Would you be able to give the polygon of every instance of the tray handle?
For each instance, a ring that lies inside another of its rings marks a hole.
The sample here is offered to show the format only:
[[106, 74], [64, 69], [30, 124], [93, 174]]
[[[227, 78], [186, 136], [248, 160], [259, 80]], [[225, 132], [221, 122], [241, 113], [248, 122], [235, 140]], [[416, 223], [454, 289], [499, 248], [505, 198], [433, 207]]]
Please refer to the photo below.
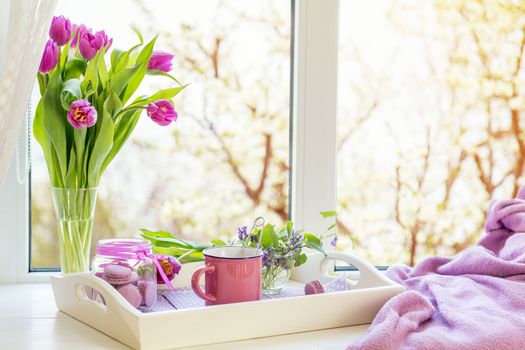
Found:
[[[100, 316], [117, 312], [129, 312], [139, 314], [139, 311], [129, 304], [121, 294], [105, 281], [89, 273], [74, 273], [65, 275], [52, 276], [51, 281], [57, 307], [62, 311], [74, 316], [78, 314], [92, 313]], [[100, 298], [97, 294], [101, 296], [103, 303], [100, 302]]]
[[325, 256], [320, 253], [313, 253], [308, 255], [307, 263], [294, 269], [292, 279], [302, 283], [307, 283], [316, 279], [326, 284], [335, 278], [329, 274], [333, 271], [333, 261], [335, 260], [347, 262], [359, 270], [359, 280], [353, 285], [352, 289], [376, 287], [396, 285], [396, 283], [386, 277], [383, 273], [379, 271], [370, 263], [352, 254], [334, 251], [327, 251]]
[[374, 266], [370, 263], [352, 254], [334, 251], [328, 251], [325, 259], [321, 263], [321, 270], [328, 275], [328, 272], [333, 265], [329, 263], [335, 260], [346, 262], [355, 267], [359, 272], [359, 279], [355, 285], [355, 289], [389, 285], [393, 284], [393, 282]]

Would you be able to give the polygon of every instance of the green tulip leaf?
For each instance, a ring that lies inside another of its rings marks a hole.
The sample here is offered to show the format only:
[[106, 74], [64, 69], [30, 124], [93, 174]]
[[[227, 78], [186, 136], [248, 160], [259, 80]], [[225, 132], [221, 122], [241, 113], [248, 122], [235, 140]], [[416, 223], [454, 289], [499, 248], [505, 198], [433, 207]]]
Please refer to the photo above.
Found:
[[155, 232], [144, 229], [140, 229], [142, 237], [151, 241], [155, 241], [156, 244], [161, 243], [169, 243], [176, 246], [194, 250], [201, 251], [205, 249], [210, 247], [210, 245], [191, 241], [182, 239], [164, 231], [159, 231]]
[[42, 148], [46, 162], [49, 175], [51, 182], [53, 186], [60, 187], [61, 179], [60, 169], [59, 165], [55, 166], [54, 158], [56, 158], [54, 149], [49, 138], [46, 135], [43, 123], [43, 103], [41, 99], [37, 106], [33, 122], [33, 131], [35, 138]]
[[99, 51], [95, 57], [88, 61], [86, 70], [84, 75], [84, 79], [81, 84], [81, 89], [83, 94], [86, 98], [92, 94], [97, 90], [99, 81], [98, 78], [98, 63], [101, 56], [105, 53], [105, 49]]
[[129, 107], [134, 107], [148, 104], [163, 99], [168, 100], [172, 98], [185, 89], [188, 85], [178, 87], [165, 89], [161, 90], [154, 94], [150, 96], [142, 96], [136, 99]]
[[147, 75], [158, 76], [163, 76], [168, 78], [176, 82], [177, 84], [182, 85], [177, 79], [168, 73], [165, 72], [160, 70], [152, 70], [148, 69], [147, 71]]
[[140, 117], [142, 111], [140, 110], [137, 111], [133, 110], [125, 113], [122, 116], [115, 126], [113, 144], [111, 149], [103, 163], [101, 170], [103, 173], [107, 167], [110, 163], [115, 157], [124, 145], [132, 133]]
[[144, 47], [138, 55], [136, 60], [136, 64], [139, 68], [135, 75], [130, 79], [121, 102], [126, 103], [132, 95], [133, 95], [145, 76], [149, 60], [153, 51], [154, 46], [157, 39], [157, 35], [148, 43]]
[[104, 103], [101, 115], [97, 116], [101, 119], [97, 122], [98, 130], [96, 130], [95, 141], [91, 153], [88, 165], [88, 187], [94, 187], [98, 186], [102, 166], [106, 157], [111, 150], [113, 144], [114, 128], [114, 123], [109, 111], [113, 109], [114, 97], [112, 96], [113, 92], [109, 90], [110, 95]]
[[[103, 53], [99, 58], [98, 56], [97, 64], [98, 76], [100, 84], [104, 87], [107, 83], [109, 78], [108, 73], [108, 69], [105, 61], [105, 57]], [[102, 50], [106, 51], [108, 47], [106, 47]]]
[[66, 81], [72, 79], [76, 79], [80, 78], [83, 73], [84, 75], [85, 69], [86, 71], [87, 64], [86, 60], [77, 57], [73, 57], [67, 61], [65, 67], [64, 78]]
[[[58, 66], [51, 76], [42, 100], [42, 122], [46, 137], [50, 140], [52, 146], [55, 152], [55, 159], [57, 163], [53, 162], [53, 165], [57, 170], [63, 180], [66, 175], [68, 155], [67, 152], [67, 146], [68, 142], [66, 128], [69, 126], [66, 117], [66, 112], [62, 107], [60, 100], [60, 95], [63, 86], [60, 68]], [[53, 183], [53, 186], [57, 186], [57, 183]]]
[[82, 82], [78, 79], [70, 79], [65, 82], [60, 95], [60, 101], [64, 110], [69, 111], [71, 103], [77, 100], [80, 100], [82, 95], [80, 86]]
[[110, 86], [113, 91], [123, 100], [126, 89], [128, 84], [139, 71], [141, 68], [139, 65], [128, 68], [126, 68], [113, 76], [110, 82]]

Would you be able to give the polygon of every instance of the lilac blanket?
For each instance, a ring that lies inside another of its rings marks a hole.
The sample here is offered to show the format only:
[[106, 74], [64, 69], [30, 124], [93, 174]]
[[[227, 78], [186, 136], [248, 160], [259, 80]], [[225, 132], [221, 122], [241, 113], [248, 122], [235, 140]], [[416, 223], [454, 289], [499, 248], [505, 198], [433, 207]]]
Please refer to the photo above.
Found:
[[456, 257], [429, 257], [413, 268], [402, 266], [392, 266], [387, 273], [390, 278], [407, 287], [407, 291], [396, 296], [386, 303], [376, 316], [366, 335], [349, 346], [347, 350], [360, 349], [455, 349], [499, 349], [525, 349], [525, 190], [521, 189], [517, 199], [496, 201], [491, 203], [485, 227], [486, 235], [473, 247], [467, 249]]

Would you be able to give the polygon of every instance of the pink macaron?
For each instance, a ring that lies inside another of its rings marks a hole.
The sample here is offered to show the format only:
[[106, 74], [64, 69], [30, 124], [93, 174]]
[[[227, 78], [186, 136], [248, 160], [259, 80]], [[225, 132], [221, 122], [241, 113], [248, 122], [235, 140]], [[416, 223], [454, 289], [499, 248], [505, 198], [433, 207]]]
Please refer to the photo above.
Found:
[[317, 280], [315, 280], [310, 282], [305, 285], [305, 294], [308, 295], [316, 294], [320, 294], [324, 293], [324, 288], [322, 284]]
[[121, 285], [130, 283], [132, 279], [132, 270], [127, 267], [111, 264], [105, 265], [104, 271], [103, 278], [109, 283], [113, 285]]
[[129, 284], [130, 283], [136, 285], [139, 280], [139, 277], [137, 273], [138, 272], [132, 271], [130, 278]]
[[137, 308], [142, 304], [142, 298], [141, 294], [139, 290], [135, 285], [131, 284], [127, 284], [122, 286], [117, 289], [120, 294], [134, 307]]
[[138, 288], [142, 297], [144, 306], [147, 308], [153, 307], [157, 299], [157, 287], [155, 283], [148, 281], [139, 280], [138, 283]]

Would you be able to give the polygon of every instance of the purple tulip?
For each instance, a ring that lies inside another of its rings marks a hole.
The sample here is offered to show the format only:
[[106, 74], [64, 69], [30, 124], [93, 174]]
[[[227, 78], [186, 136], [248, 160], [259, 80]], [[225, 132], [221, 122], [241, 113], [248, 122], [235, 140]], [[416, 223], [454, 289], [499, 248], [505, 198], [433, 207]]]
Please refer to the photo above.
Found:
[[173, 105], [169, 101], [165, 100], [158, 100], [158, 101], [148, 104], [147, 108], [146, 108], [148, 116], [156, 123], [159, 125], [164, 126], [168, 125], [172, 122], [177, 120], [178, 116], [177, 112], [174, 109]]
[[74, 128], [78, 128], [91, 127], [96, 123], [97, 119], [97, 111], [87, 100], [83, 99], [82, 100], [78, 100], [71, 103], [70, 109], [67, 113], [67, 118], [69, 122]]
[[58, 46], [64, 45], [70, 40], [72, 32], [72, 26], [70, 20], [63, 16], [55, 17], [54, 15], [49, 32], [49, 36], [56, 42]]
[[58, 62], [58, 45], [53, 39], [49, 39], [46, 44], [44, 50], [39, 68], [39, 72], [43, 74], [50, 72], [54, 69]]
[[110, 40], [104, 30], [103, 30], [96, 33], [95, 32], [95, 36], [99, 36], [103, 42], [103, 47], [107, 46], [108, 48], [108, 50], [111, 46], [113, 41], [112, 37]]
[[[155, 257], [164, 271], [166, 276], [170, 281], [179, 273], [181, 269], [181, 265], [179, 261], [175, 257], [169, 256], [160, 255], [156, 255]], [[157, 284], [165, 284], [163, 279], [158, 270], [157, 271]]]
[[147, 65], [147, 69], [152, 70], [157, 70], [162, 71], [167, 73], [167, 72], [171, 71], [172, 67], [172, 61], [175, 56], [167, 52], [159, 51], [153, 51], [150, 59]]
[[89, 60], [96, 56], [97, 52], [103, 47], [107, 45], [110, 46], [112, 43], [112, 39], [108, 41], [108, 38], [104, 31], [100, 31], [93, 34], [87, 30], [82, 33], [79, 39], [78, 47], [81, 54], [86, 60]]
[[78, 25], [74, 24], [73, 27], [73, 33], [75, 33], [73, 39], [72, 37], [71, 47], [74, 48], [77, 46], [79, 39], [85, 32], [90, 32], [91, 34], [91, 29], [88, 28], [83, 24]]

